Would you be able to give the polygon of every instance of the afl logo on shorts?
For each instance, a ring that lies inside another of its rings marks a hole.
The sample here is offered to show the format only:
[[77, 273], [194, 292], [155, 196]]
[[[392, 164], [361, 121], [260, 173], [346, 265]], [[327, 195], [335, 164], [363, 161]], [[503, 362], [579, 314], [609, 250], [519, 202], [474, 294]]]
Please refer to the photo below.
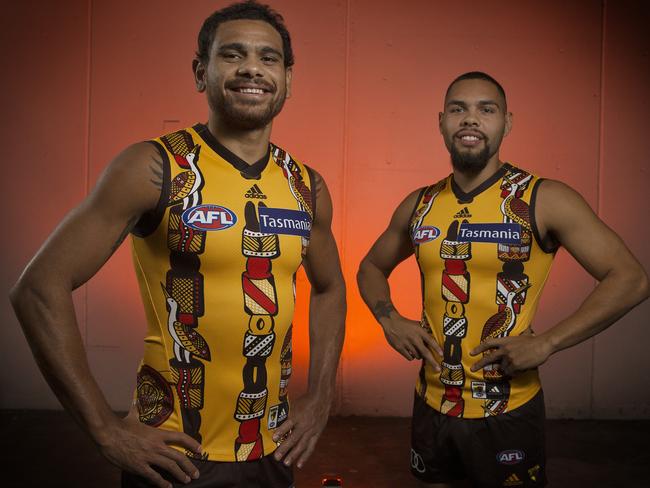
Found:
[[418, 245], [426, 243], [434, 240], [441, 235], [440, 229], [434, 226], [423, 226], [414, 230], [412, 237], [414, 244]]
[[212, 231], [223, 230], [232, 227], [237, 221], [236, 215], [230, 209], [217, 205], [209, 204], [205, 204], [189, 208], [183, 212], [182, 217], [183, 223], [187, 226], [194, 229], [204, 231]]
[[499, 463], [507, 465], [511, 465], [516, 464], [522, 462], [525, 458], [525, 453], [520, 450], [505, 450], [507, 451], [502, 451], [497, 454], [497, 459]]

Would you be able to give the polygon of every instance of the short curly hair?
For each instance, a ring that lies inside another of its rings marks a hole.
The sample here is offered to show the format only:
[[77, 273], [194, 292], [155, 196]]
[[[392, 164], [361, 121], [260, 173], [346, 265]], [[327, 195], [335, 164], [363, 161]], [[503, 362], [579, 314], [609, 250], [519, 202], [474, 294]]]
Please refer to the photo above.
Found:
[[195, 56], [206, 65], [209, 60], [209, 54], [218, 26], [225, 22], [235, 20], [260, 20], [268, 23], [279, 33], [282, 39], [284, 56], [284, 63], [285, 67], [291, 67], [294, 63], [294, 57], [292, 49], [290, 35], [284, 23], [283, 17], [277, 12], [267, 5], [258, 3], [254, 0], [249, 0], [242, 2], [233, 4], [220, 10], [216, 11], [205, 20], [198, 35], [198, 49]]

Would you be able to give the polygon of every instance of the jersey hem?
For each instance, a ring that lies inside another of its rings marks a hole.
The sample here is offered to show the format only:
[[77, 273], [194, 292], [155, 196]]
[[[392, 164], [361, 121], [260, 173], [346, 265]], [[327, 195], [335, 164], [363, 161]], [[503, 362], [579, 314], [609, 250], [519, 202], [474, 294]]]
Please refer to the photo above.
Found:
[[[497, 415], [507, 414], [514, 411], [523, 406], [533, 399], [539, 392], [542, 389], [541, 382], [538, 382], [537, 387], [533, 390], [531, 394], [524, 397], [525, 398], [522, 402], [518, 403], [516, 407], [512, 408], [508, 408], [503, 412]], [[422, 397], [418, 392], [417, 385], [415, 389], [415, 394], [419, 397], [431, 408], [442, 415], [446, 415], [450, 417], [454, 417], [443, 413], [438, 406], [432, 405], [426, 394]], [[459, 418], [468, 419], [477, 419], [490, 418], [483, 416], [463, 415], [463, 416]]]
[[[272, 450], [268, 451], [265, 450], [260, 458], [253, 459], [240, 461], [235, 458], [232, 452], [215, 451], [211, 451], [203, 450], [201, 456], [205, 456], [207, 453], [207, 457], [206, 461], [223, 462], [235, 462], [239, 463], [259, 461], [263, 458], [272, 455], [276, 451], [278, 446], [275, 446]], [[180, 452], [187, 453], [186, 449], [183, 449], [176, 446], [170, 446]]]

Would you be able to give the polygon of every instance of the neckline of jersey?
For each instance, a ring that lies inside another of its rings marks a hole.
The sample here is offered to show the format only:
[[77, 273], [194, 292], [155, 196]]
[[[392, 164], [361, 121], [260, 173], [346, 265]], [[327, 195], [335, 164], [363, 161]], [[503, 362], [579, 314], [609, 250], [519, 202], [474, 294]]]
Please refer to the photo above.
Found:
[[268, 147], [265, 155], [253, 164], [248, 163], [220, 143], [210, 131], [206, 124], [198, 123], [192, 127], [209, 147], [223, 159], [239, 171], [242, 176], [247, 179], [258, 179], [268, 164], [270, 156], [271, 145]]
[[512, 168], [511, 164], [506, 162], [492, 175], [482, 183], [469, 192], [465, 193], [458, 185], [455, 181], [452, 172], [451, 179], [451, 187], [454, 194], [461, 203], [469, 203], [478, 195], [486, 190], [503, 177], [506, 173], [506, 172]]

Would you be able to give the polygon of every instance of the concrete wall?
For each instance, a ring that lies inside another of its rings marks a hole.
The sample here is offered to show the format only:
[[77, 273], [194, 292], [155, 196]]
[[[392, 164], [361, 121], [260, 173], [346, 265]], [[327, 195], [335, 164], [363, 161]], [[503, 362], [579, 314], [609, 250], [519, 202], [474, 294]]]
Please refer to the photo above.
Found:
[[[321, 1], [277, 0], [272, 5], [283, 13], [293, 36], [297, 60], [293, 95], [275, 125], [273, 140], [318, 169], [328, 182], [335, 206], [334, 227], [349, 288], [348, 332], [339, 375], [337, 411], [344, 414], [409, 415], [417, 365], [406, 363], [386, 345], [380, 331], [360, 300], [354, 278], [358, 264], [398, 203], [412, 189], [445, 176], [451, 168], [435, 122], [448, 82], [463, 71], [478, 69], [491, 73], [504, 84], [515, 119], [514, 132], [504, 141], [503, 157], [545, 176], [563, 180], [578, 190], [649, 268], [648, 226], [641, 224], [650, 211], [646, 190], [650, 180], [646, 166], [645, 125], [650, 108], [650, 42], [646, 33], [650, 11], [641, 1], [518, 2], [513, 0], [460, 4], [450, 1], [412, 0], [408, 2], [357, 0]], [[7, 177], [1, 287], [4, 296], [32, 255], [66, 212], [83, 198], [109, 160], [125, 145], [207, 119], [206, 101], [194, 91], [190, 68], [197, 34], [203, 18], [226, 2], [116, 1], [75, 0], [60, 4], [35, 0], [8, 4], [0, 21], [2, 41], [3, 172]], [[644, 349], [650, 338], [647, 322], [650, 304], [644, 304], [602, 335], [551, 358], [542, 368], [550, 417], [650, 417], [650, 397], [645, 376], [650, 360]], [[130, 400], [145, 322], [127, 247], [123, 246], [102, 271], [74, 296], [90, 363], [112, 406], [125, 410]], [[6, 298], [0, 301], [0, 408], [59, 408], [39, 373]], [[575, 308], [596, 283], [562, 250], [556, 262], [534, 326], [547, 329]], [[306, 279], [301, 275], [294, 340], [294, 393], [304, 390], [307, 366]], [[419, 315], [419, 281], [413, 259], [401, 266], [392, 277], [396, 305], [413, 318]]]

